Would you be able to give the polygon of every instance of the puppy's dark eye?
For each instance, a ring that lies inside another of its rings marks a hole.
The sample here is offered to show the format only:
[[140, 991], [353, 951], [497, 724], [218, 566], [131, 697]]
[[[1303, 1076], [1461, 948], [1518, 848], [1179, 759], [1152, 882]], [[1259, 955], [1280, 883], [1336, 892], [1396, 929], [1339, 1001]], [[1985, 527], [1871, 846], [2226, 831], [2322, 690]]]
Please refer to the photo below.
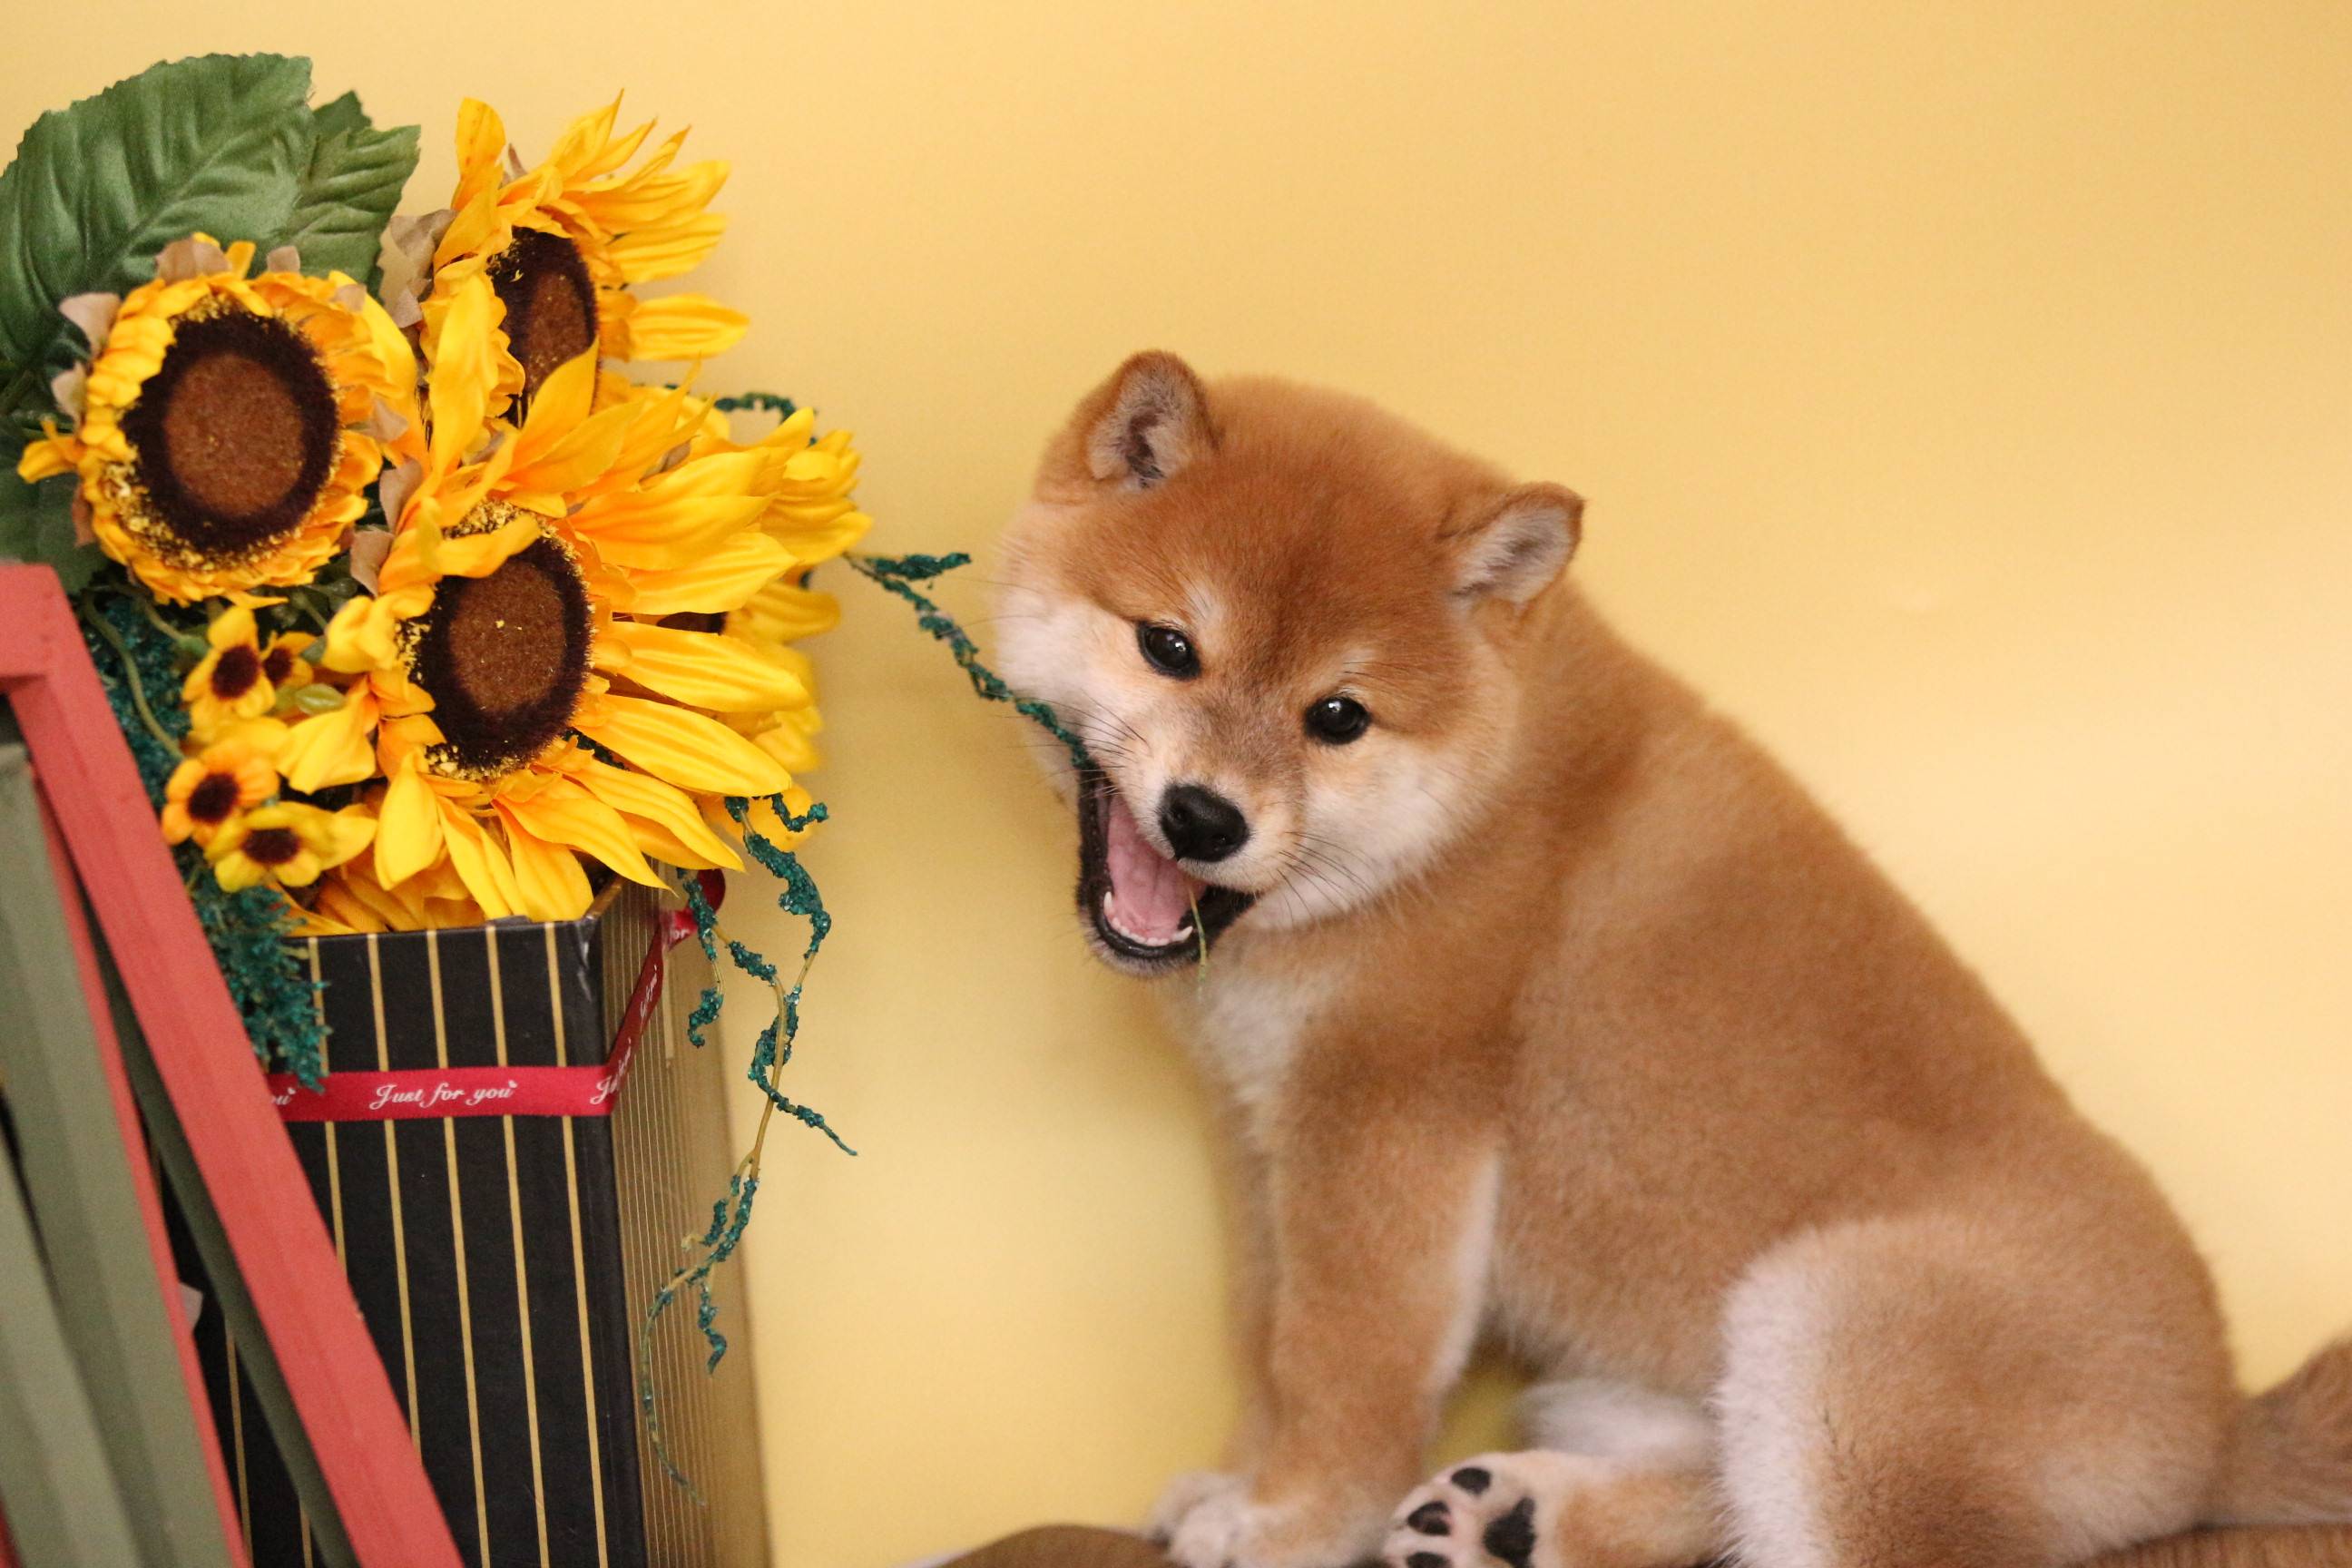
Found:
[[1332, 745], [1347, 744], [1360, 737], [1370, 725], [1370, 716], [1363, 705], [1352, 699], [1342, 696], [1332, 696], [1317, 702], [1306, 711], [1306, 724], [1308, 733], [1318, 740]]
[[1138, 628], [1138, 643], [1144, 658], [1159, 672], [1178, 679], [1190, 679], [1200, 674], [1200, 661], [1197, 652], [1184, 633], [1172, 626], [1152, 623], [1141, 623]]

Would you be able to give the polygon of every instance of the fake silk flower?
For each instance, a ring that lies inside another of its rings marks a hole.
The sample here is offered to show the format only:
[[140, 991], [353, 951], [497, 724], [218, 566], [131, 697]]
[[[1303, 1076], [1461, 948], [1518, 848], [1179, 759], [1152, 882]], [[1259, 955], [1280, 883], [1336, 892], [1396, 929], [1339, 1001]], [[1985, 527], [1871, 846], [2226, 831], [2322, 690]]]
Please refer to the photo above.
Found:
[[435, 247], [428, 312], [469, 277], [487, 277], [506, 309], [507, 329], [530, 395], [562, 366], [593, 346], [602, 361], [700, 361], [740, 341], [748, 324], [744, 315], [696, 293], [643, 300], [629, 292], [630, 286], [679, 276], [707, 258], [724, 231], [724, 218], [706, 210], [727, 177], [728, 165], [718, 161], [675, 166], [686, 132], [661, 142], [634, 171], [621, 172], [646, 142], [652, 121], [616, 136], [617, 100], [572, 123], [540, 165], [515, 172], [503, 122], [490, 106], [469, 99], [461, 107], [457, 132], [460, 171], [450, 222]]
[[205, 853], [222, 887], [233, 892], [270, 879], [282, 887], [302, 887], [314, 881], [326, 870], [347, 862], [364, 849], [376, 832], [376, 824], [357, 805], [335, 812], [295, 802], [258, 806], [225, 824], [205, 847]]
[[348, 732], [373, 731], [384, 785], [370, 877], [389, 896], [446, 865], [487, 917], [576, 918], [591, 900], [582, 854], [635, 881], [655, 881], [647, 854], [689, 868], [740, 864], [701, 819], [695, 795], [773, 795], [791, 784], [783, 765], [711, 713], [753, 713], [807, 702], [802, 681], [740, 639], [667, 621], [715, 617], [743, 603], [790, 564], [790, 554], [760, 526], [787, 473], [790, 454], [773, 446], [695, 449], [708, 408], [681, 392], [646, 394], [594, 412], [595, 359], [585, 351], [544, 378], [519, 426], [494, 421], [489, 440], [477, 442], [488, 377], [457, 367], [509, 358], [492, 286], [478, 276], [458, 285], [439, 321], [427, 388], [432, 433], [415, 486], [407, 496], [373, 593], [345, 604], [327, 632], [325, 668], [361, 678], [346, 700]]
[[202, 234], [163, 252], [155, 279], [121, 299], [79, 295], [63, 306], [92, 343], [92, 361], [60, 378], [59, 406], [79, 419], [68, 434], [46, 419], [45, 437], [26, 447], [18, 471], [28, 481], [69, 472], [78, 475], [77, 510], [101, 548], [161, 600], [184, 603], [224, 595], [243, 605], [269, 603], [256, 591], [308, 583], [338, 550], [383, 460], [382, 442], [403, 434], [413, 377], [405, 349], [382, 309], [346, 276], [302, 277], [291, 251], [273, 255], [268, 271], [248, 279], [255, 247], [243, 241], [224, 249]]
[[234, 735], [207, 747], [178, 767], [167, 782], [160, 819], [166, 842], [176, 844], [192, 838], [200, 847], [208, 846], [215, 836], [237, 820], [239, 814], [263, 803], [278, 791], [278, 778], [266, 750], [252, 739]]

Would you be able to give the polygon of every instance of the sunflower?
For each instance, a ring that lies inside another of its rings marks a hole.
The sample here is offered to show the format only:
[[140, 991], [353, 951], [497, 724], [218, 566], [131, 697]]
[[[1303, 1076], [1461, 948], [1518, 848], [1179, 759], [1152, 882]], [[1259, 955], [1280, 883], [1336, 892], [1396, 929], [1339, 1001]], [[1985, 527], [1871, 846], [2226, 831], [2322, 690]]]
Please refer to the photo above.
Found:
[[486, 917], [576, 918], [590, 901], [581, 853], [635, 880], [656, 882], [647, 854], [692, 868], [740, 864], [699, 816], [695, 795], [774, 795], [791, 782], [772, 757], [710, 714], [754, 712], [806, 700], [800, 681], [736, 637], [659, 624], [668, 615], [720, 613], [747, 600], [792, 562], [761, 526], [787, 466], [770, 447], [693, 450], [708, 408], [679, 391], [634, 397], [596, 412], [594, 355], [584, 352], [544, 379], [520, 426], [495, 425], [499, 439], [478, 444], [469, 419], [499, 380], [460, 367], [511, 359], [499, 326], [503, 307], [486, 276], [457, 284], [440, 316], [427, 390], [433, 427], [416, 486], [406, 497], [373, 593], [346, 603], [327, 631], [324, 667], [357, 677], [337, 721], [343, 734], [373, 733], [385, 784], [371, 877], [389, 895], [446, 864]]
[[166, 843], [177, 844], [191, 838], [203, 847], [245, 812], [268, 799], [278, 790], [278, 779], [268, 746], [250, 735], [234, 734], [210, 745], [180, 764], [168, 780], [160, 820]]
[[117, 303], [110, 296], [78, 296], [62, 307], [94, 345], [92, 363], [58, 379], [58, 405], [79, 419], [69, 434], [45, 421], [46, 437], [26, 447], [17, 470], [27, 481], [69, 472], [79, 475], [77, 506], [101, 548], [161, 598], [182, 603], [225, 595], [242, 605], [269, 602], [254, 590], [307, 583], [337, 551], [383, 461], [383, 442], [407, 435], [414, 363], [383, 310], [347, 277], [303, 278], [291, 250], [272, 253], [268, 270], [248, 279], [255, 247], [243, 241], [225, 250], [201, 234], [159, 256], [156, 278]]
[[474, 99], [461, 105], [457, 132], [460, 172], [450, 221], [434, 250], [429, 319], [436, 304], [468, 278], [487, 277], [505, 307], [506, 331], [531, 395], [560, 368], [592, 348], [605, 361], [700, 360], [732, 347], [749, 325], [744, 315], [696, 293], [642, 300], [629, 292], [630, 286], [679, 276], [705, 259], [720, 237], [725, 219], [706, 210], [727, 177], [728, 164], [708, 161], [673, 169], [686, 132], [663, 141], [632, 173], [620, 173], [647, 139], [652, 121], [616, 137], [618, 100], [571, 123], [542, 163], [512, 175], [506, 131], [496, 110]]
[[332, 812], [305, 804], [283, 803], [258, 806], [225, 824], [205, 848], [220, 886], [234, 893], [267, 881], [284, 887], [301, 887], [316, 881], [323, 872], [350, 861], [366, 847], [378, 828], [362, 805]]
[[200, 740], [212, 740], [233, 723], [268, 714], [275, 703], [276, 694], [252, 610], [235, 605], [212, 619], [205, 637], [209, 649], [184, 679], [182, 698], [190, 713], [192, 732]]

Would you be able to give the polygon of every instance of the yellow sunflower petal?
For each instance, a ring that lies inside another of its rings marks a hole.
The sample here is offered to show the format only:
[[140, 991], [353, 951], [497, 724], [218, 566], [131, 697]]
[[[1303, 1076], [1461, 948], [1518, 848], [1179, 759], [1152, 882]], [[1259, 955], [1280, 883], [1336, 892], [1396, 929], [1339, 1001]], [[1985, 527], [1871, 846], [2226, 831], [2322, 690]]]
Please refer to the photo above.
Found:
[[567, 495], [580, 491], [616, 468], [635, 416], [634, 410], [618, 406], [590, 416], [587, 410], [595, 387], [595, 357], [593, 351], [577, 357], [551, 374], [534, 395], [524, 427], [516, 438], [512, 462], [501, 483], [502, 492], [511, 502], [560, 516], [568, 510]]
[[729, 534], [751, 523], [768, 505], [761, 497], [647, 491], [603, 496], [583, 505], [570, 519], [571, 526], [595, 547], [600, 556], [617, 565], [633, 568], [674, 569], [688, 564], [721, 544]]
[[242, 607], [231, 607], [215, 617], [206, 630], [206, 641], [215, 650], [256, 642], [257, 630], [254, 616], [249, 610]]
[[[779, 722], [761, 730], [751, 738], [757, 745], [790, 772], [796, 773], [813, 771], [822, 764], [822, 754], [814, 741], [817, 724], [797, 722], [800, 714], [786, 714]], [[815, 710], [803, 710], [813, 721]]]
[[378, 827], [375, 820], [362, 806], [352, 805], [330, 814], [321, 812], [305, 833], [306, 841], [313, 845], [324, 868], [336, 868], [358, 857], [373, 841]]
[[637, 615], [656, 617], [680, 613], [720, 614], [735, 610], [750, 602], [794, 563], [786, 547], [769, 534], [749, 531], [735, 535], [692, 563], [667, 570], [642, 570], [633, 574], [629, 610]]
[[84, 449], [81, 443], [69, 437], [58, 435], [50, 423], [47, 437], [26, 446], [20, 456], [16, 470], [19, 478], [30, 484], [47, 478], [75, 470]]
[[481, 100], [467, 98], [460, 105], [457, 125], [457, 153], [461, 179], [450, 205], [460, 209], [497, 186], [509, 138], [501, 119], [495, 109]]
[[319, 882], [310, 905], [292, 904], [288, 933], [297, 938], [378, 933], [392, 929], [368, 907], [352, 896], [342, 879], [331, 878]]
[[574, 199], [583, 216], [604, 232], [616, 234], [659, 227], [707, 207], [723, 187], [731, 171], [728, 163], [716, 160], [700, 162], [669, 172], [688, 133], [680, 131], [665, 141], [635, 173], [598, 187], [580, 192]]
[[431, 423], [429, 451], [432, 463], [442, 471], [453, 469], [486, 432], [488, 421], [523, 384], [520, 366], [507, 351], [506, 336], [499, 325], [505, 311], [485, 275], [468, 276], [446, 297], [438, 288], [426, 315], [427, 356], [432, 365], [428, 391]]
[[722, 237], [727, 222], [723, 215], [707, 213], [660, 228], [637, 230], [612, 241], [608, 252], [625, 279], [631, 284], [662, 279], [683, 274], [707, 258]]
[[[619, 94], [606, 106], [576, 118], [565, 127], [549, 153], [548, 162], [575, 178], [618, 165], [602, 161], [609, 154], [611, 136], [622, 99]], [[635, 134], [639, 142], [650, 127], [650, 123]], [[618, 161], [625, 161], [625, 152]]]
[[427, 540], [422, 552], [430, 571], [444, 576], [487, 577], [511, 558], [537, 542], [543, 536], [541, 525], [534, 517], [515, 516], [485, 531], [456, 535], [443, 534]]
[[788, 642], [826, 632], [839, 623], [839, 601], [833, 595], [780, 582], [764, 586], [729, 617], [728, 629], [761, 644]]
[[648, 886], [660, 886], [662, 881], [645, 858], [619, 812], [590, 794], [583, 785], [560, 779], [545, 790], [528, 795], [518, 795], [499, 801], [499, 809], [535, 837], [589, 854], [622, 876]]
[[394, 638], [399, 624], [396, 608], [388, 596], [357, 595], [340, 606], [329, 625], [322, 663], [327, 668], [349, 675], [391, 666], [397, 658]]
[[798, 705], [809, 700], [807, 689], [791, 673], [765, 658], [747, 642], [719, 635], [625, 621], [610, 627], [610, 645], [622, 656], [613, 667], [637, 685], [692, 707], [718, 712], [763, 711]]
[[379, 811], [374, 859], [377, 880], [390, 889], [439, 861], [446, 850], [441, 805], [421, 776], [414, 752], [404, 757], [393, 773]]
[[494, 920], [523, 912], [522, 897], [510, 859], [477, 820], [461, 807], [436, 801], [442, 836], [450, 863], [488, 919]]
[[522, 826], [509, 802], [500, 801], [497, 808], [507, 830], [506, 840], [521, 912], [537, 921], [568, 921], [585, 914], [593, 898], [589, 880], [577, 858], [566, 847], [542, 840]]
[[674, 787], [646, 775], [589, 760], [578, 769], [575, 775], [592, 794], [622, 815], [641, 850], [674, 865], [698, 869], [716, 868], [740, 869], [742, 863], [731, 848], [707, 826], [689, 799]]
[[761, 795], [779, 792], [792, 782], [784, 770], [750, 742], [711, 719], [656, 700], [607, 694], [583, 708], [573, 727], [650, 773], [690, 791], [719, 795]]
[[616, 340], [609, 350], [616, 358], [655, 361], [700, 360], [714, 357], [738, 345], [749, 329], [749, 317], [706, 296], [687, 294], [651, 300], [631, 300], [628, 310], [614, 311]]
[[306, 719], [290, 726], [278, 753], [278, 763], [289, 786], [309, 794], [331, 785], [353, 784], [373, 776], [378, 770], [373, 733], [378, 714], [378, 703], [363, 682], [346, 693], [339, 708]]

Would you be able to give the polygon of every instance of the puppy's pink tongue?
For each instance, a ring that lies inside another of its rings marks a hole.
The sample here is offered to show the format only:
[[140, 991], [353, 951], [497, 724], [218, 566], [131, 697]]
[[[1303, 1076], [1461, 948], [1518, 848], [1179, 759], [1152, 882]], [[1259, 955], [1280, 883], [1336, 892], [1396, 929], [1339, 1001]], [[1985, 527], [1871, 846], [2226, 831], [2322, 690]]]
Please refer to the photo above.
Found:
[[1192, 900], [1203, 884], [1190, 877], [1143, 838], [1122, 797], [1113, 795], [1108, 804], [1106, 856], [1110, 884], [1108, 912], [1113, 923], [1126, 935], [1147, 945], [1157, 946], [1174, 942], [1191, 919]]

